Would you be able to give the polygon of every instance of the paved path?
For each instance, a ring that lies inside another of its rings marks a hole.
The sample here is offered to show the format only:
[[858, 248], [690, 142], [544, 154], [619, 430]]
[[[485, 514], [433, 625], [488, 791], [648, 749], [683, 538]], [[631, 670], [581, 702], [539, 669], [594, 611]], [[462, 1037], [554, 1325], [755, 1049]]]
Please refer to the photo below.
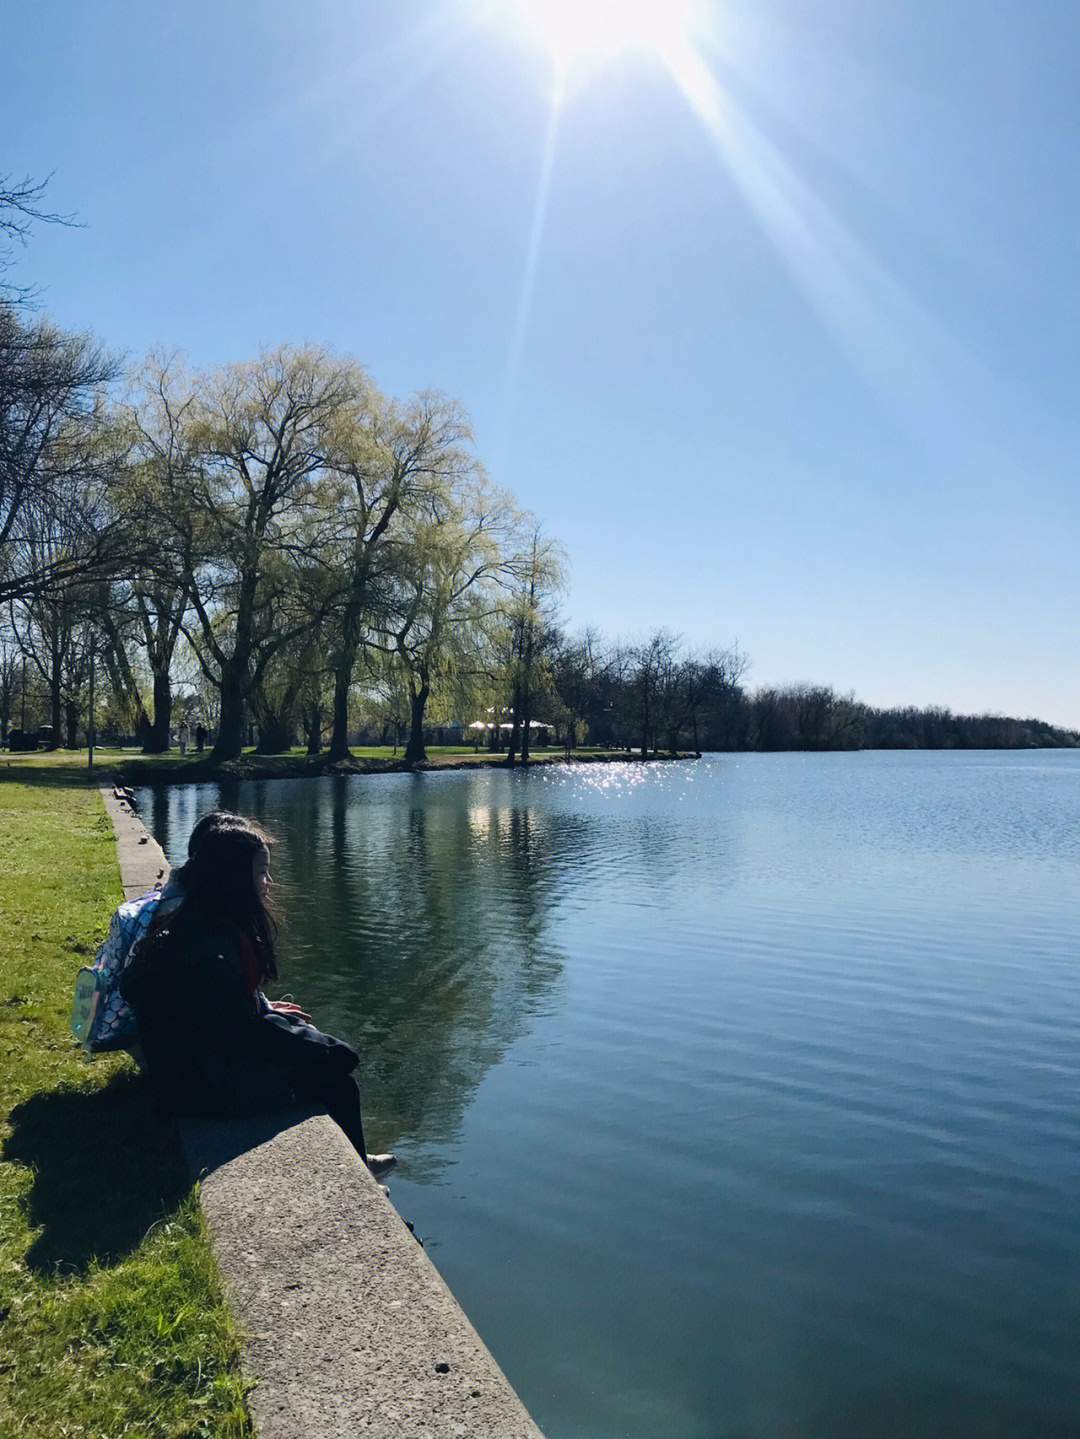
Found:
[[[243, 1329], [243, 1372], [258, 1379], [248, 1401], [258, 1439], [413, 1439], [543, 1439], [535, 1424], [435, 1269], [336, 1125], [326, 1115], [299, 1110], [282, 1119], [182, 1123], [182, 1136], [193, 1175], [201, 1177], [200, 1198], [232, 1310]], [[109, 788], [101, 790], [115, 829], [126, 896], [144, 893], [168, 872], [165, 857], [123, 796]]]

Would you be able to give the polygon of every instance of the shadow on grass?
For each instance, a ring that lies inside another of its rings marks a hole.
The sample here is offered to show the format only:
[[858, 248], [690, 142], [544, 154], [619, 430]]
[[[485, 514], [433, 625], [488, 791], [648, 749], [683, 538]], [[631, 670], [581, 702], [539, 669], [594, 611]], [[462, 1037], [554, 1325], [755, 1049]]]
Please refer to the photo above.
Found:
[[5, 765], [0, 759], [0, 785], [7, 782], [43, 788], [80, 788], [95, 787], [113, 781], [113, 774], [95, 771], [92, 776], [88, 774], [85, 763], [81, 767], [75, 764], [44, 767], [25, 765]]
[[127, 1073], [116, 1076], [107, 1086], [88, 1092], [59, 1091], [39, 1094], [14, 1109], [9, 1119], [13, 1130], [3, 1148], [3, 1159], [27, 1165], [35, 1172], [28, 1202], [28, 1222], [41, 1230], [26, 1255], [26, 1264], [37, 1273], [84, 1269], [93, 1261], [109, 1265], [136, 1249], [152, 1225], [182, 1200], [191, 1185], [176, 1129], [154, 1117], [150, 1088], [144, 1076]]
[[109, 755], [90, 770], [84, 752], [46, 753], [9, 759], [0, 751], [0, 784], [7, 782], [43, 787], [95, 788], [102, 785], [130, 783], [133, 777], [138, 783], [186, 783], [201, 782], [214, 776], [215, 771], [206, 759], [166, 757], [144, 757], [134, 753]]

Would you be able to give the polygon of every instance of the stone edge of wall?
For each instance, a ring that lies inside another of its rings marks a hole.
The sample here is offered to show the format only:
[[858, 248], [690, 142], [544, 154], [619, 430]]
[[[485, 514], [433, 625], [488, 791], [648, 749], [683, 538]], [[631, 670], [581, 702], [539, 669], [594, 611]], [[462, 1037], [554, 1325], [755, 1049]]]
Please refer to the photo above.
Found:
[[[230, 1306], [242, 1330], [242, 1370], [256, 1382], [247, 1402], [258, 1439], [345, 1439], [359, 1432], [396, 1439], [417, 1435], [456, 1439], [542, 1439], [539, 1430], [437, 1271], [336, 1125], [325, 1114], [299, 1110], [283, 1120], [185, 1121], [180, 1130], [192, 1175], [200, 1179], [200, 1199]], [[114, 827], [125, 896], [143, 894], [168, 873], [167, 861], [121, 790], [102, 786], [101, 793]]]

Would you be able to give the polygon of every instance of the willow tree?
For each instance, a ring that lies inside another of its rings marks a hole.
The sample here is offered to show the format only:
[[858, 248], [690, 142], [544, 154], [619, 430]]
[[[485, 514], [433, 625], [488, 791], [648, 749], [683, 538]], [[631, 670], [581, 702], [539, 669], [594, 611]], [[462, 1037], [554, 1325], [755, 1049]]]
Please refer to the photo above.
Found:
[[427, 523], [425, 517], [477, 471], [470, 449], [472, 430], [459, 405], [441, 394], [426, 391], [404, 407], [371, 390], [358, 424], [352, 415], [340, 426], [333, 461], [338, 477], [334, 498], [338, 532], [330, 558], [344, 579], [335, 617], [338, 638], [332, 657], [334, 680], [330, 760], [347, 758], [348, 699], [363, 635], [379, 628], [401, 559], [411, 548], [415, 534]]
[[383, 643], [396, 655], [405, 676], [410, 705], [410, 724], [404, 759], [413, 764], [426, 758], [423, 734], [426, 707], [435, 683], [453, 683], [458, 675], [472, 675], [485, 664], [488, 630], [505, 605], [504, 587], [508, 547], [519, 519], [509, 495], [492, 487], [478, 466], [470, 476], [433, 500], [423, 522], [415, 527], [407, 552], [402, 553], [395, 578], [394, 613], [384, 623]]
[[332, 514], [325, 502], [331, 462], [348, 416], [362, 411], [367, 389], [366, 375], [354, 361], [334, 357], [321, 350], [285, 348], [196, 378], [184, 424], [195, 464], [176, 514], [179, 520], [177, 544], [189, 606], [184, 628], [204, 673], [220, 691], [220, 716], [214, 761], [238, 757], [243, 746], [245, 711], [274, 656], [321, 620], [325, 594], [314, 607], [309, 601], [320, 589], [311, 576], [319, 570]]

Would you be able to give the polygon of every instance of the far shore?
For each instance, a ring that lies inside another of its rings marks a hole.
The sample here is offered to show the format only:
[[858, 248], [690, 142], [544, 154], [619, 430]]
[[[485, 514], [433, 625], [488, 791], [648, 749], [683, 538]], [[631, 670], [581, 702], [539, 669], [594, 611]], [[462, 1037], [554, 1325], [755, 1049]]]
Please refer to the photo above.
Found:
[[[87, 749], [4, 754], [0, 760], [0, 781], [6, 778], [32, 783], [99, 784], [109, 781], [127, 787], [187, 785], [241, 780], [312, 778], [338, 774], [410, 773], [452, 769], [507, 768], [505, 753], [475, 752], [470, 748], [430, 746], [425, 761], [407, 764], [400, 750], [396, 754], [388, 747], [358, 749], [346, 760], [332, 763], [325, 752], [312, 756], [302, 749], [265, 756], [247, 748], [239, 759], [214, 764], [209, 752], [180, 754], [176, 751], [150, 757], [132, 749], [95, 748], [93, 771], [89, 770]], [[651, 763], [696, 758], [691, 752], [651, 754], [643, 761], [639, 750], [583, 748], [567, 755], [561, 746], [534, 750], [525, 766], [517, 759], [514, 769], [556, 764]]]

